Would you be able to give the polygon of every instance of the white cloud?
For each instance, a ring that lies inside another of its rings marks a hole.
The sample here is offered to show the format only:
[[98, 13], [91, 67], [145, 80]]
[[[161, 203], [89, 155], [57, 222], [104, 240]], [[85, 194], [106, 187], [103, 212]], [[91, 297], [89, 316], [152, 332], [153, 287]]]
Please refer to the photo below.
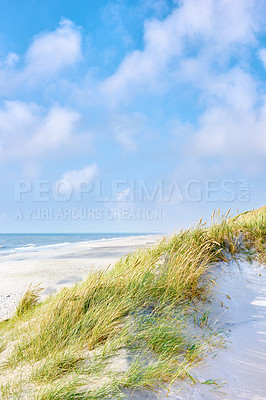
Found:
[[70, 142], [76, 124], [79, 119], [79, 114], [71, 110], [60, 107], [54, 107], [46, 112], [34, 103], [27, 103], [16, 101], [6, 101], [0, 109], [0, 161], [6, 161], [12, 159], [37, 159], [41, 156], [55, 150], [65, 145]]
[[91, 182], [96, 176], [98, 172], [98, 169], [97, 164], [92, 164], [92, 165], [84, 167], [83, 169], [79, 170], [75, 170], [69, 171], [63, 174], [63, 176], [56, 182], [55, 186], [60, 192], [61, 193], [72, 193], [73, 190], [79, 190], [82, 186]]
[[0, 62], [0, 67], [9, 68], [13, 68], [19, 60], [19, 56], [16, 54], [12, 52], [9, 52], [3, 62]]
[[144, 50], [135, 50], [125, 57], [115, 72], [100, 85], [100, 90], [112, 104], [118, 104], [140, 90], [145, 90], [155, 91], [159, 90], [169, 81], [173, 84], [173, 72], [179, 71], [180, 62], [188, 58], [187, 51], [191, 47], [206, 56], [213, 62], [217, 64], [217, 59], [225, 60], [232, 50], [237, 51], [239, 44], [255, 44], [255, 33], [258, 28], [254, 22], [254, 16], [256, 8], [252, 0], [236, 0], [232, 3], [228, 0], [187, 0], [182, 2], [168, 17], [161, 21], [154, 19], [145, 23], [144, 32]]
[[260, 50], [259, 53], [259, 57], [263, 64], [266, 69], [266, 49], [264, 48]]
[[192, 81], [194, 86], [200, 89], [201, 97], [204, 98], [205, 109], [199, 117], [197, 126], [187, 139], [186, 151], [187, 161], [192, 159], [191, 170], [195, 161], [198, 171], [200, 162], [203, 167], [209, 164], [207, 160], [212, 160], [213, 168], [217, 174], [232, 170], [236, 170], [246, 173], [258, 173], [266, 159], [266, 104], [260, 88], [254, 77], [238, 66], [221, 73], [210, 70], [208, 62], [204, 59], [198, 58], [191, 63], [185, 60], [182, 69], [186, 75], [186, 79]]
[[199, 123], [199, 128], [190, 139], [187, 151], [193, 159], [199, 160], [211, 158], [216, 160], [216, 164], [220, 166], [220, 171], [224, 173], [232, 168], [247, 173], [257, 173], [266, 159], [266, 100], [260, 109], [253, 108], [241, 110], [235, 107], [221, 106], [217, 106], [206, 110], [201, 117]]
[[[217, 104], [230, 106], [240, 110], [248, 110], [252, 108], [258, 100], [257, 85], [253, 77], [239, 67], [235, 67], [227, 70], [227, 71], [219, 73], [220, 72], [209, 71], [208, 64], [206, 65], [206, 60], [202, 62], [202, 60], [197, 60], [195, 63], [195, 69], [189, 72], [189, 66], [187, 69], [187, 79], [190, 79], [196, 87], [200, 90], [201, 96], [207, 106], [212, 106]], [[184, 69], [186, 66], [185, 62]]]
[[[238, 166], [247, 172], [256, 170], [266, 158], [265, 104], [255, 77], [248, 73], [245, 61], [247, 46], [251, 49], [257, 46], [256, 34], [262, 27], [258, 12], [261, 2], [255, 3], [251, 0], [236, 0], [232, 2], [228, 0], [186, 0], [179, 3], [179, 7], [163, 21], [155, 20], [146, 22], [144, 32], [144, 47], [142, 51], [137, 50], [127, 55], [113, 75], [102, 84], [101, 89], [115, 105], [136, 94], [159, 90], [168, 82], [171, 86], [185, 83], [198, 90], [200, 101], [206, 106], [190, 139], [188, 136], [188, 150], [197, 161], [210, 157], [216, 157], [216, 164], [229, 169]], [[260, 58], [266, 66], [266, 50], [262, 49], [259, 53]], [[244, 169], [238, 164], [245, 158]], [[230, 63], [233, 56], [234, 63]]]
[[[124, 58], [115, 72], [101, 84], [100, 89], [110, 103], [116, 106], [136, 95], [171, 89], [185, 83], [190, 88], [196, 88], [201, 104], [205, 109], [199, 118], [198, 127], [190, 130], [187, 138], [188, 150], [196, 160], [196, 166], [206, 158], [216, 157], [216, 166], [229, 168], [238, 166], [242, 158], [245, 157], [245, 172], [255, 170], [266, 157], [265, 107], [258, 108], [259, 104], [264, 103], [256, 78], [247, 71], [246, 56], [250, 55], [249, 51], [257, 46], [256, 33], [263, 28], [258, 13], [261, 3], [250, 0], [236, 0], [232, 2], [228, 0], [187, 0], [178, 2], [179, 6], [165, 19], [146, 21], [144, 28], [144, 50], [135, 50]], [[116, 137], [124, 146], [130, 148], [133, 136], [125, 129], [117, 129]], [[259, 51], [259, 57], [266, 65], [266, 49]]]
[[131, 114], [116, 114], [112, 116], [110, 123], [111, 130], [113, 135], [115, 139], [125, 150], [130, 151], [135, 151], [137, 148], [136, 139], [139, 134], [143, 131], [143, 127], [145, 122], [145, 118], [142, 114], [138, 113], [133, 113]]
[[16, 53], [9, 53], [5, 59], [0, 64], [0, 93], [6, 95], [13, 92], [18, 88], [24, 88], [26, 91], [34, 85], [40, 87], [49, 80], [53, 79], [63, 72], [67, 68], [73, 67], [82, 58], [81, 43], [81, 35], [79, 29], [69, 20], [64, 19], [60, 23], [58, 28], [54, 31], [41, 33], [35, 37], [26, 52], [21, 58], [21, 65], [15, 68], [20, 58]]
[[[199, 119], [199, 126], [192, 134], [190, 129], [187, 136], [193, 135], [192, 146], [194, 156], [201, 158], [219, 155], [248, 154], [250, 136], [247, 127], [262, 131], [261, 121], [256, 126], [256, 119], [263, 120], [263, 109], [257, 108], [261, 101], [256, 79], [247, 72], [248, 65], [242, 55], [257, 46], [255, 34], [261, 28], [256, 9], [261, 1], [245, 0], [186, 0], [175, 2], [179, 5], [164, 20], [154, 19], [145, 22], [144, 26], [143, 49], [134, 51], [126, 55], [114, 73], [102, 82], [98, 83], [99, 92], [95, 78], [88, 74], [84, 81], [84, 88], [66, 80], [63, 89], [82, 106], [88, 104], [93, 107], [102, 109], [105, 115], [105, 100], [118, 106], [138, 93], [145, 96], [170, 89], [177, 91], [180, 83], [188, 88], [196, 89], [201, 102], [200, 107], [205, 109]], [[14, 101], [5, 103], [4, 107], [0, 108], [0, 154], [2, 159], [34, 157], [50, 152], [71, 141], [75, 125], [79, 118], [78, 114], [68, 109], [57, 107], [52, 108], [46, 112], [34, 104], [28, 104]], [[36, 83], [41, 86], [47, 80], [61, 75], [65, 68], [73, 67], [81, 57], [81, 37], [79, 29], [70, 21], [64, 19], [55, 31], [42, 33], [34, 38], [20, 63], [17, 54], [10, 53], [0, 67], [0, 88]], [[136, 151], [138, 139], [144, 131], [144, 118], [142, 114], [117, 110], [110, 118], [108, 127], [115, 140], [127, 151]], [[260, 158], [264, 153], [262, 144], [252, 148]], [[265, 63], [266, 49], [260, 49], [259, 58]], [[263, 142], [263, 132], [258, 137], [259, 143]], [[25, 64], [20, 70], [16, 65], [21, 65], [24, 58]], [[86, 141], [88, 135], [84, 134], [81, 145]], [[166, 110], [162, 100], [162, 114]], [[240, 141], [239, 131], [244, 132]], [[55, 91], [58, 84], [55, 79]], [[175, 119], [179, 117], [177, 109]], [[226, 143], [230, 143], [229, 152]]]
[[52, 107], [49, 111], [45, 118], [44, 117], [35, 133], [32, 138], [30, 144], [30, 149], [33, 155], [34, 154], [39, 151], [55, 150], [57, 148], [62, 144], [66, 143], [70, 139], [73, 129], [75, 123], [79, 118], [78, 114], [60, 107]]
[[42, 33], [35, 37], [32, 43], [27, 51], [25, 56], [26, 62], [25, 74], [28, 75], [32, 74], [36, 77], [42, 76], [46, 77], [53, 76], [66, 67], [73, 66], [81, 57], [81, 37], [80, 33], [73, 23], [69, 20], [64, 19], [60, 23], [58, 28], [52, 32]]

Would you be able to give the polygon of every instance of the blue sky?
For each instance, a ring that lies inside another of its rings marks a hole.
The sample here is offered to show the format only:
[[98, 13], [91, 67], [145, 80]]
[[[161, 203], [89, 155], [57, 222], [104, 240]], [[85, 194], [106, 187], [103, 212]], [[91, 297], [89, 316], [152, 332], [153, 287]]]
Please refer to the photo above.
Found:
[[265, 2], [258, 0], [193, 0], [85, 1], [0, 0], [0, 232], [168, 232], [193, 223], [202, 216], [207, 219], [214, 209], [243, 211], [261, 206], [265, 204], [266, 118], [265, 85], [266, 57]]

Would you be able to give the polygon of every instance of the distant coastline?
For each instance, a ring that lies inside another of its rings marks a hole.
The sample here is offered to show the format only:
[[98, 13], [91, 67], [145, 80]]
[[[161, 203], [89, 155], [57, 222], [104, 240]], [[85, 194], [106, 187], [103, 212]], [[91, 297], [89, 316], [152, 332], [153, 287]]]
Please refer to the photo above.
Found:
[[0, 256], [21, 252], [38, 251], [43, 249], [58, 248], [67, 246], [72, 244], [87, 243], [98, 241], [102, 241], [122, 238], [151, 235], [153, 233], [135, 233], [129, 232], [127, 233], [24, 233], [20, 234], [16, 233], [0, 233]]

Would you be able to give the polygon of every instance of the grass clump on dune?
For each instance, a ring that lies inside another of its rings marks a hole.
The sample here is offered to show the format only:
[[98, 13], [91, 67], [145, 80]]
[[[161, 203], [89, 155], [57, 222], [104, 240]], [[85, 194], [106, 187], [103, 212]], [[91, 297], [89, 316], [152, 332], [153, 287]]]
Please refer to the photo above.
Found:
[[38, 286], [40, 285], [34, 286], [30, 285], [28, 289], [22, 297], [16, 309], [16, 314], [18, 317], [20, 316], [38, 304], [39, 298], [40, 300], [40, 295], [43, 289]]
[[[174, 235], [147, 249], [140, 249], [117, 262], [114, 268], [91, 273], [85, 281], [48, 298], [42, 304], [37, 304], [39, 289], [30, 288], [21, 301], [15, 317], [0, 326], [2, 340], [0, 368], [0, 392], [3, 399], [23, 398], [39, 400], [48, 399], [97, 399], [122, 398], [126, 396], [126, 391], [150, 387], [157, 388], [161, 385], [189, 377], [191, 367], [205, 356], [214, 344], [222, 341], [208, 326], [206, 315], [197, 315], [197, 304], [207, 299], [213, 283], [209, 268], [215, 263], [239, 256], [263, 257], [266, 231], [263, 219], [264, 211], [258, 215], [254, 214], [251, 219], [249, 214], [237, 218], [215, 215], [210, 226], [200, 223], [194, 228]], [[190, 328], [191, 321], [200, 321], [201, 333]]]

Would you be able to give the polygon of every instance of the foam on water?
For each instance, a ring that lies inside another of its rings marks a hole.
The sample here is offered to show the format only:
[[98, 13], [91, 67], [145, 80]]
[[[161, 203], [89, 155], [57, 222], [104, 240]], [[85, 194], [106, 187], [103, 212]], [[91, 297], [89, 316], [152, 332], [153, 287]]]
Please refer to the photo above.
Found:
[[37, 251], [44, 248], [64, 247], [70, 244], [75, 243], [97, 241], [101, 240], [102, 241], [110, 239], [126, 237], [133, 236], [145, 235], [145, 233], [82, 233], [50, 234], [46, 233], [44, 234], [0, 234], [0, 255], [4, 255], [13, 253], [22, 252]]

